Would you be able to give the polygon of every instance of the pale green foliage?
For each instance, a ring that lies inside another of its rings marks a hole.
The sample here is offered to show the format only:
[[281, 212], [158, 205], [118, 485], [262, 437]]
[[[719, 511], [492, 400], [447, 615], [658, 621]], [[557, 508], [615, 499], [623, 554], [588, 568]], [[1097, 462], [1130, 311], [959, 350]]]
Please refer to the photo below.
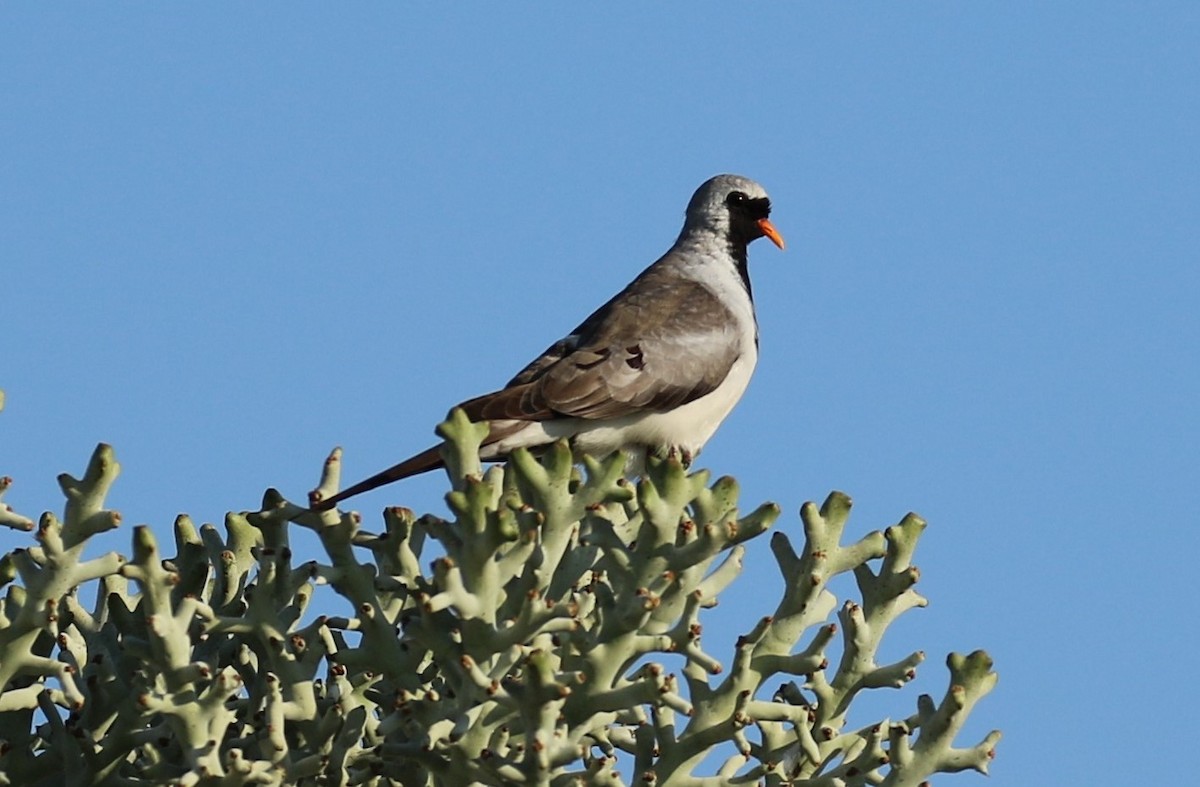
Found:
[[[999, 732], [964, 750], [951, 746], [973, 704], [996, 683], [986, 653], [949, 656], [950, 685], [940, 704], [922, 696], [910, 716], [847, 729], [850, 705], [864, 690], [906, 685], [924, 657], [919, 651], [893, 664], [875, 664], [881, 638], [895, 617], [926, 602], [911, 588], [919, 576], [910, 558], [925, 523], [914, 515], [846, 546], [840, 544], [851, 501], [839, 492], [802, 508], [803, 547], [777, 532], [770, 543], [787, 586], [776, 608], [737, 640], [728, 669], [700, 642], [700, 617], [742, 570], [743, 542], [766, 532], [780, 512], [771, 504], [740, 517], [735, 481], [687, 471], [675, 460], [654, 461], [636, 484], [623, 476], [623, 458], [584, 459], [582, 473], [564, 443], [483, 472], [476, 455], [483, 429], [456, 413], [441, 428], [451, 483], [449, 521], [394, 508], [384, 512], [384, 533], [367, 533], [354, 513], [313, 514], [268, 490], [261, 511], [227, 515], [224, 531], [180, 517], [174, 527], [174, 555], [165, 559], [150, 528], [134, 528], [131, 560], [112, 553], [86, 562], [80, 557], [89, 536], [120, 524], [102, 501], [120, 469], [107, 445], [98, 447], [83, 478], [59, 477], [67, 499], [63, 520], [44, 514], [29, 545], [0, 559], [0, 688], [0, 784], [404, 784], [917, 785], [934, 773], [987, 769]], [[315, 530], [328, 558], [294, 566], [288, 538], [292, 522]], [[827, 583], [841, 572], [853, 572], [862, 600], [838, 605]], [[339, 595], [354, 613], [346, 618], [304, 615], [323, 586], [328, 610]], [[694, 775], [715, 746], [725, 753], [717, 775]], [[327, 461], [321, 492], [337, 488], [340, 452]], [[0, 525], [27, 530], [33, 523], [0, 504]], [[88, 610], [80, 586], [99, 581], [98, 601]], [[841, 628], [841, 648], [832, 666], [825, 652]]]

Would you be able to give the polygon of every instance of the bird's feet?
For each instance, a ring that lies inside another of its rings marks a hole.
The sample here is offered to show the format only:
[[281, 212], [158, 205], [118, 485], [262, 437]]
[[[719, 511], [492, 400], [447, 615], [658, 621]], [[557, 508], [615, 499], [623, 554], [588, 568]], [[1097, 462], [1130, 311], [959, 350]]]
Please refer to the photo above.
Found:
[[685, 448], [678, 446], [669, 446], [665, 452], [660, 449], [650, 449], [649, 453], [656, 455], [661, 458], [672, 459], [678, 460], [685, 469], [690, 468], [694, 458], [693, 452]]

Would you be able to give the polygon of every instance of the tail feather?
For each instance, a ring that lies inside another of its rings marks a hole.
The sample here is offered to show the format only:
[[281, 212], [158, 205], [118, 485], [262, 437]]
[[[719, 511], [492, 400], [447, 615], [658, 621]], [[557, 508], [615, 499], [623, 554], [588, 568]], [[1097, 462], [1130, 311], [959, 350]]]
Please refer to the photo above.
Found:
[[445, 466], [440, 453], [441, 446], [437, 445], [425, 450], [344, 490], [325, 500], [314, 500], [310, 493], [310, 508], [314, 511], [323, 511], [328, 510], [347, 498], [372, 490], [380, 486], [415, 475]]

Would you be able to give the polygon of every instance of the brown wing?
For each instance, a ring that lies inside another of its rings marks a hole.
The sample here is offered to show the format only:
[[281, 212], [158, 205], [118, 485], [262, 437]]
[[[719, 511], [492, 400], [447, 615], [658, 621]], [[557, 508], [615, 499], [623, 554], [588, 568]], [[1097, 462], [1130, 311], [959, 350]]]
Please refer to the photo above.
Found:
[[593, 419], [613, 418], [644, 410], [667, 411], [709, 393], [723, 381], [740, 352], [739, 327], [730, 311], [700, 282], [680, 278], [676, 272], [652, 267], [566, 337], [529, 364], [503, 389], [460, 404], [472, 420], [545, 420], [563, 416]]

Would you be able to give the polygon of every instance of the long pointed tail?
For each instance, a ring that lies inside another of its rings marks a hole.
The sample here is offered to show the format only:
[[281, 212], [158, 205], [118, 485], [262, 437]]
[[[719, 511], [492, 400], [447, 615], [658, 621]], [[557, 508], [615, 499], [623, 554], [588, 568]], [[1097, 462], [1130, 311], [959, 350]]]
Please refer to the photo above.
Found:
[[327, 510], [348, 498], [374, 489], [380, 486], [445, 466], [440, 454], [440, 445], [425, 450], [340, 492], [325, 500], [314, 500], [315, 493], [310, 493], [309, 503], [312, 510], [317, 511]]

